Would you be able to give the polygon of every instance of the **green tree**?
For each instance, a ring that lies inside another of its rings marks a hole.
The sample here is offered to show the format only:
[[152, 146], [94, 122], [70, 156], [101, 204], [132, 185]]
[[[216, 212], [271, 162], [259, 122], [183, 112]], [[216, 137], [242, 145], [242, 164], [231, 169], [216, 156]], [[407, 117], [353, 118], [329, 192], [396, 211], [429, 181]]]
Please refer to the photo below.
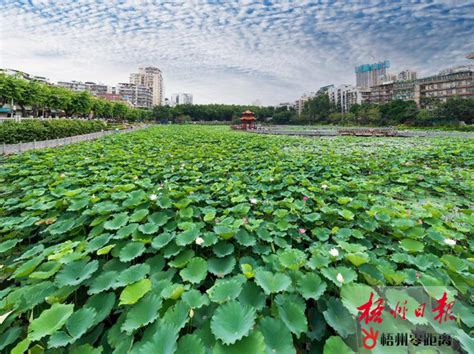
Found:
[[307, 120], [310, 124], [319, 123], [324, 123], [329, 122], [329, 115], [337, 110], [334, 104], [330, 102], [328, 95], [321, 95], [310, 99], [305, 102], [302, 114], [303, 118]]
[[437, 119], [437, 124], [450, 124], [457, 123], [461, 121], [467, 124], [474, 124], [474, 99], [467, 99], [458, 97], [454, 97], [449, 99], [444, 103], [440, 104], [435, 110], [435, 115]]
[[128, 107], [125, 103], [117, 102], [116, 101], [113, 105], [113, 110], [112, 108], [113, 114], [113, 118], [116, 120], [122, 121], [125, 120], [129, 108]]

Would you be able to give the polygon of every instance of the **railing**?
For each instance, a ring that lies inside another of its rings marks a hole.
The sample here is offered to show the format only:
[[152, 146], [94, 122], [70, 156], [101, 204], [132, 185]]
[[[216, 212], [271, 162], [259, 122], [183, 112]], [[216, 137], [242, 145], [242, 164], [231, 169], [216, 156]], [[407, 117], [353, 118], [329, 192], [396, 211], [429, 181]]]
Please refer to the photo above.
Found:
[[17, 144], [0, 144], [0, 155], [5, 155], [19, 153], [31, 150], [56, 147], [72, 144], [78, 142], [93, 140], [99, 138], [109, 135], [119, 133], [123, 133], [130, 132], [143, 129], [149, 127], [149, 125], [145, 125], [147, 126], [134, 127], [124, 130], [113, 130], [103, 131], [81, 135], [74, 136], [40, 141], [36, 141], [24, 143], [21, 142]]

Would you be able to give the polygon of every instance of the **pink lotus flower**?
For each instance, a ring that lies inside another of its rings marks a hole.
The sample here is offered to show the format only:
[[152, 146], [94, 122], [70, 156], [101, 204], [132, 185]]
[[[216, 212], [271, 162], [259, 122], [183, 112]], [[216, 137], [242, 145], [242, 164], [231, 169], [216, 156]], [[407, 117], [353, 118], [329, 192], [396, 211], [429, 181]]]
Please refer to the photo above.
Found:
[[305, 201], [307, 201], [309, 198], [306, 196], [304, 196], [303, 199]]
[[301, 234], [303, 234], [307, 231], [303, 228], [301, 228], [297, 231]]

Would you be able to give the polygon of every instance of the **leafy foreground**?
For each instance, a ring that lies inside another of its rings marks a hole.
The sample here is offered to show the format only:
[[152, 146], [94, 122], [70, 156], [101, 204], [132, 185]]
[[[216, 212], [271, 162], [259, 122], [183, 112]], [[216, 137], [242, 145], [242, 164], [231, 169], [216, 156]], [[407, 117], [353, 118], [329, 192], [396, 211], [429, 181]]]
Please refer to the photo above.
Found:
[[[315, 353], [338, 354], [350, 352], [348, 338], [356, 329], [351, 317], [367, 293], [368, 285], [452, 286], [460, 296], [456, 305], [468, 310], [473, 283], [473, 241], [467, 237], [473, 234], [473, 187], [474, 143], [470, 140], [424, 140], [336, 138], [327, 140], [261, 136], [230, 131], [226, 128], [165, 126], [58, 149], [27, 153], [2, 160], [0, 175], [0, 349], [17, 353], [32, 349], [36, 352], [100, 353]], [[450, 330], [466, 352], [473, 352], [467, 330], [472, 324], [472, 316], [465, 315]]]

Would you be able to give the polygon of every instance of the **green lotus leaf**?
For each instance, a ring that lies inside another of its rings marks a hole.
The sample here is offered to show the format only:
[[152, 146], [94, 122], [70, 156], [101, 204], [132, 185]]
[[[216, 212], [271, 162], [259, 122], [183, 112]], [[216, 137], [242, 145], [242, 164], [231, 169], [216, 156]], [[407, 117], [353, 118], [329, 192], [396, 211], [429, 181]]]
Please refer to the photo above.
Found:
[[400, 246], [405, 250], [412, 253], [421, 252], [424, 250], [424, 245], [422, 242], [407, 238], [400, 241]]
[[64, 266], [62, 270], [58, 273], [56, 277], [55, 282], [58, 287], [67, 286], [74, 286], [80, 284], [91, 277], [98, 268], [99, 262], [95, 260], [88, 263], [86, 260], [79, 260], [70, 263]]
[[25, 277], [32, 273], [41, 263], [44, 259], [44, 256], [40, 255], [36, 257], [23, 263], [16, 269], [12, 275], [13, 278], [16, 278]]
[[374, 289], [367, 285], [364, 284], [354, 283], [343, 285], [341, 289], [341, 295], [342, 302], [345, 307], [353, 316], [357, 316], [360, 312], [357, 308], [369, 300], [371, 292], [373, 295], [373, 302], [377, 301], [378, 297]]
[[[177, 346], [178, 330], [171, 325], [164, 323], [158, 327], [156, 331], [151, 337], [151, 338], [142, 345], [139, 351], [135, 352], [142, 353], [165, 354], [175, 354]], [[135, 347], [131, 350], [134, 352]]]
[[282, 354], [296, 354], [296, 352], [291, 333], [285, 325], [281, 320], [269, 317], [264, 317], [260, 322], [258, 327], [262, 334], [263, 334], [266, 346], [266, 352], [270, 354], [271, 353]]
[[174, 237], [174, 235], [170, 233], [163, 233], [154, 237], [151, 245], [154, 249], [158, 250], [162, 248], [168, 244]]
[[136, 211], [130, 216], [129, 222], [136, 223], [141, 221], [149, 214], [149, 210], [147, 209], [140, 209]]
[[172, 204], [171, 199], [165, 196], [159, 196], [157, 199], [156, 204], [163, 209], [167, 209], [171, 208]]
[[238, 301], [244, 305], [247, 305], [256, 309], [257, 310], [261, 310], [265, 306], [265, 302], [267, 298], [260, 288], [253, 282], [246, 281], [242, 286], [242, 289], [238, 298]]
[[119, 257], [121, 262], [128, 262], [142, 255], [145, 250], [145, 245], [141, 242], [129, 242], [121, 249], [119, 253]]
[[344, 342], [339, 336], [332, 336], [326, 340], [323, 351], [323, 354], [355, 354]]
[[298, 292], [307, 300], [311, 298], [317, 301], [321, 297], [327, 288], [327, 284], [323, 281], [321, 279], [317, 274], [313, 273], [305, 273], [298, 281]]
[[209, 272], [219, 277], [222, 277], [232, 272], [234, 268], [236, 263], [235, 259], [233, 255], [229, 255], [229, 256], [221, 258], [212, 258], [208, 259], [208, 268]]
[[88, 329], [92, 327], [95, 322], [95, 318], [97, 313], [93, 308], [87, 307], [83, 307], [72, 314], [69, 318], [66, 323], [66, 327], [68, 332], [71, 337], [73, 342], [78, 339], [84, 334], [86, 333]]
[[[139, 206], [147, 197], [146, 193], [142, 190], [137, 190], [130, 192], [129, 197], [125, 200], [124, 201], [122, 205], [127, 208], [133, 208]], [[135, 188], [134, 185], [133, 188]]]
[[209, 211], [211, 212], [207, 212], [204, 216], [203, 219], [204, 221], [209, 222], [215, 219], [216, 215], [216, 212], [214, 211]]
[[293, 333], [299, 338], [302, 333], [307, 331], [308, 327], [307, 320], [305, 314], [305, 309], [306, 307], [304, 301], [300, 297], [292, 295], [286, 295], [280, 294], [275, 297], [275, 302], [277, 306], [280, 319], [284, 322], [288, 329]]
[[15, 326], [8, 329], [3, 333], [0, 336], [0, 350], [2, 350], [8, 346], [16, 341], [20, 336], [22, 331], [20, 327], [19, 326]]
[[166, 224], [170, 218], [170, 217], [167, 213], [163, 212], [155, 212], [148, 217], [148, 219], [150, 222], [155, 224], [159, 226], [162, 226]]
[[58, 235], [63, 234], [67, 232], [73, 228], [76, 224], [76, 220], [72, 219], [65, 219], [67, 220], [58, 221], [52, 225], [49, 229], [50, 234], [54, 235]]
[[213, 250], [214, 254], [218, 257], [224, 257], [233, 253], [234, 251], [234, 245], [231, 243], [229, 243], [222, 241], [213, 246]]
[[227, 345], [232, 344], [249, 334], [254, 325], [256, 316], [255, 310], [250, 307], [243, 305], [236, 301], [231, 301], [217, 307], [211, 320], [211, 330], [215, 337]]
[[196, 354], [206, 354], [206, 349], [201, 339], [197, 335], [191, 334], [187, 334], [180, 338], [177, 344], [177, 349], [175, 354], [187, 354], [191, 353]]
[[38, 244], [40, 245], [33, 246], [33, 247], [26, 250], [21, 256], [17, 258], [18, 261], [32, 257], [38, 254], [39, 253], [43, 252], [43, 251], [45, 248], [43, 244]]
[[185, 267], [188, 262], [194, 257], [195, 253], [192, 249], [187, 249], [178, 254], [172, 261], [168, 262], [168, 265], [175, 268], [181, 268]]
[[346, 267], [341, 266], [334, 268], [322, 268], [321, 272], [326, 278], [330, 280], [340, 288], [343, 284], [347, 284], [357, 279], [357, 273], [351, 269]]
[[182, 301], [177, 301], [174, 305], [167, 309], [167, 310], [162, 318], [163, 322], [170, 324], [176, 328], [180, 329], [184, 328], [190, 318], [190, 308]]
[[0, 253], [3, 253], [8, 251], [14, 247], [16, 246], [16, 244], [21, 240], [17, 239], [11, 239], [0, 243]]
[[327, 323], [336, 330], [338, 334], [345, 338], [350, 335], [356, 333], [356, 324], [355, 320], [348, 311], [343, 305], [341, 301], [337, 298], [331, 297], [326, 302], [327, 310], [323, 312], [324, 317]]
[[231, 345], [224, 345], [219, 342], [216, 343], [213, 349], [213, 354], [230, 354], [253, 353], [265, 353], [265, 344], [263, 336], [260, 332], [256, 331], [255, 332]]
[[160, 295], [165, 299], [170, 299], [175, 300], [179, 299], [186, 289], [182, 284], [174, 284], [170, 286], [169, 286], [162, 291]]
[[208, 294], [202, 294], [199, 290], [193, 289], [192, 289], [182, 294], [182, 299], [186, 305], [187, 305], [191, 308], [195, 308], [197, 309], [209, 304], [209, 299], [207, 295]]
[[51, 277], [58, 272], [61, 267], [61, 263], [55, 261], [51, 261], [49, 262], [43, 263], [38, 267], [37, 267], [33, 273], [29, 274], [29, 278], [36, 279], [47, 279]]
[[281, 264], [286, 268], [292, 270], [296, 270], [298, 269], [305, 264], [306, 260], [306, 256], [305, 253], [297, 249], [285, 249], [285, 250], [279, 253], [278, 258]]
[[[137, 229], [139, 225], [135, 223], [131, 223], [121, 228], [114, 237], [115, 238], [122, 239], [127, 237], [131, 235]], [[130, 220], [131, 222], [131, 217]]]
[[255, 236], [250, 235], [245, 229], [241, 229], [236, 233], [235, 237], [236, 241], [241, 245], [246, 247], [250, 247], [255, 245], [256, 244], [256, 240]]
[[16, 346], [12, 348], [11, 353], [12, 354], [21, 354], [25, 353], [28, 349], [29, 345], [30, 345], [31, 341], [29, 338], [25, 338], [25, 339], [19, 342], [18, 342]]
[[239, 230], [230, 226], [226, 225], [218, 225], [214, 227], [214, 232], [221, 238], [225, 240], [232, 238]]
[[146, 264], [137, 264], [127, 268], [116, 277], [116, 283], [120, 286], [124, 286], [129, 284], [134, 283], [146, 277], [146, 276], [150, 271], [150, 266]]
[[360, 252], [356, 253], [349, 253], [345, 255], [345, 258], [351, 262], [354, 266], [358, 267], [363, 264], [367, 263], [369, 260], [369, 256], [365, 253]]
[[31, 341], [37, 341], [46, 336], [54, 333], [64, 325], [68, 319], [72, 314], [74, 309], [74, 305], [70, 304], [64, 304], [54, 303], [49, 309], [43, 310], [39, 316], [31, 321], [28, 327], [28, 339]]
[[112, 219], [104, 223], [104, 228], [107, 230], [117, 230], [121, 228], [127, 224], [129, 219], [128, 214], [124, 212], [125, 213], [120, 213], [115, 215]]
[[233, 300], [238, 297], [242, 289], [242, 284], [235, 280], [217, 280], [213, 286], [207, 290], [207, 294], [208, 294], [211, 301], [219, 303], [223, 303], [228, 301]]
[[338, 211], [339, 215], [340, 215], [346, 220], [353, 220], [355, 215], [351, 211], [347, 209], [343, 209], [343, 210]]
[[207, 272], [208, 266], [207, 268], [207, 263], [204, 259], [199, 257], [194, 257], [187, 263], [186, 267], [179, 272], [180, 275], [183, 280], [195, 284], [202, 282], [206, 278]]
[[321, 218], [320, 214], [316, 213], [312, 213], [304, 215], [304, 219], [310, 222], [314, 222], [321, 219]]
[[273, 293], [276, 293], [284, 291], [291, 285], [291, 279], [286, 275], [282, 273], [271, 273], [273, 272], [258, 269], [255, 273], [255, 282], [264, 290], [265, 294], [269, 295]]
[[156, 294], [152, 293], [148, 293], [134, 305], [130, 307], [126, 315], [125, 320], [121, 326], [121, 330], [125, 332], [130, 333], [155, 321], [159, 315], [159, 311], [161, 307], [162, 303], [162, 299]]
[[102, 273], [91, 280], [89, 287], [88, 294], [93, 295], [117, 286], [117, 281], [118, 271], [107, 271]]
[[74, 339], [67, 333], [63, 331], [60, 331], [53, 333], [50, 337], [48, 341], [48, 348], [57, 348], [66, 346], [71, 343], [72, 343]]
[[184, 246], [194, 242], [199, 235], [199, 230], [195, 227], [193, 227], [181, 233], [176, 235], [176, 244], [179, 246]]
[[152, 222], [150, 222], [139, 226], [138, 229], [141, 232], [146, 235], [151, 235], [156, 233], [159, 229], [159, 225], [156, 224]]
[[180, 217], [185, 219], [189, 219], [193, 217], [194, 213], [193, 208], [191, 207], [186, 207], [188, 208], [181, 209], [179, 213]]
[[120, 305], [129, 305], [134, 304], [147, 293], [151, 290], [151, 281], [148, 279], [143, 279], [137, 282], [126, 286], [123, 290], [120, 295]]

